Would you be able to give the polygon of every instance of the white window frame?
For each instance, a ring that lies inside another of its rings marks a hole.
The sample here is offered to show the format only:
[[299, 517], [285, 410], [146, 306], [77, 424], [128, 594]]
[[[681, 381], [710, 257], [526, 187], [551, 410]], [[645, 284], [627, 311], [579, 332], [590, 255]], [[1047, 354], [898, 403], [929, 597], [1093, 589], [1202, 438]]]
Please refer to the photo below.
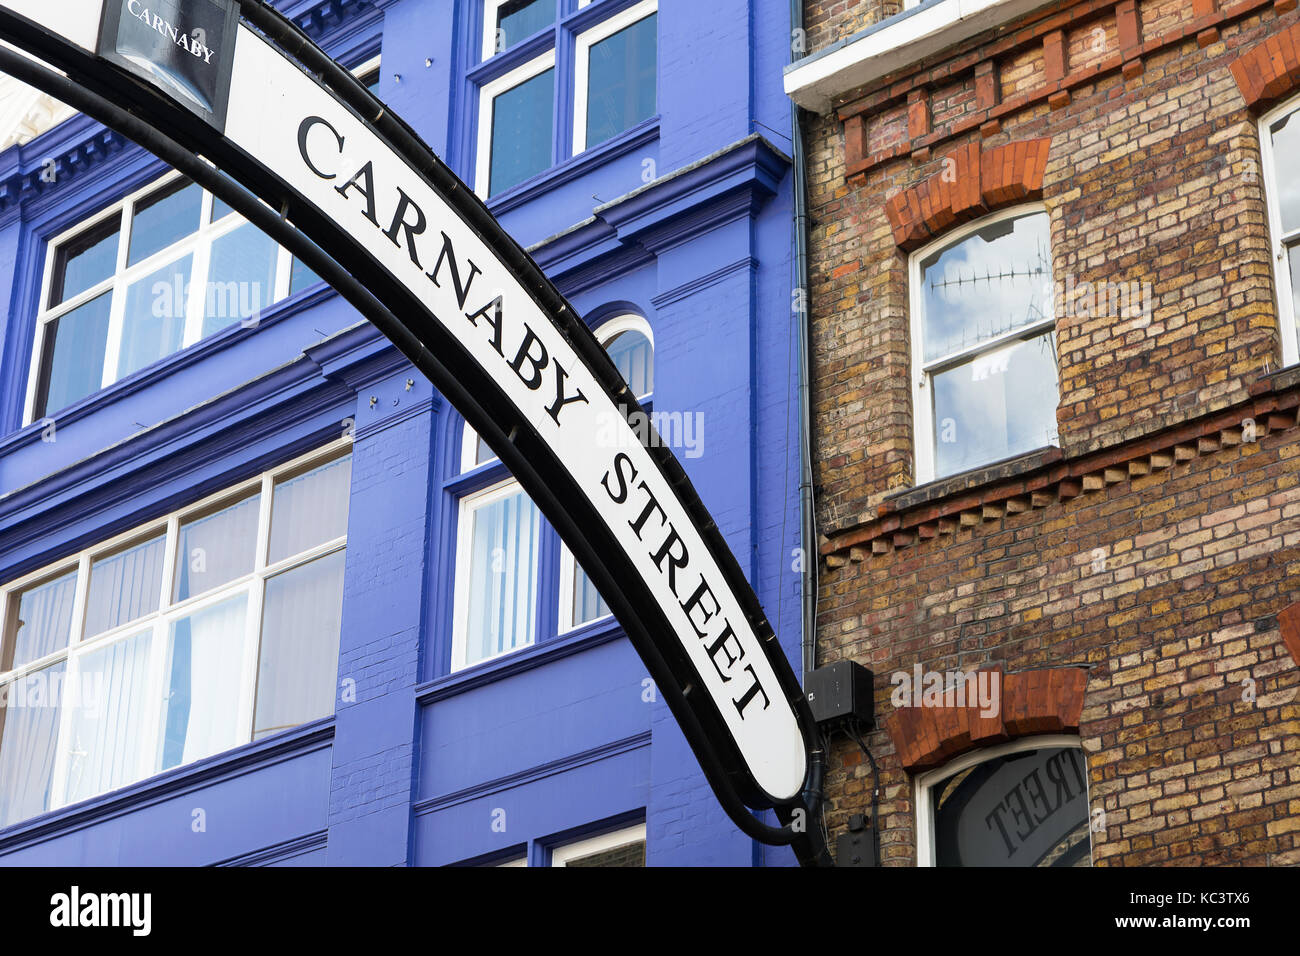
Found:
[[[1056, 324], [1054, 302], [1052, 315], [1040, 322], [1026, 325], [988, 339], [975, 346], [958, 350], [930, 361], [924, 361], [924, 299], [922, 286], [921, 263], [934, 252], [959, 244], [977, 232], [1001, 221], [1033, 214], [1047, 214], [1046, 206], [1036, 203], [1001, 210], [946, 232], [909, 256], [910, 342], [910, 360], [911, 380], [915, 386], [913, 393], [913, 423], [915, 482], [918, 486], [935, 480], [935, 467], [932, 376], [935, 369], [942, 369], [960, 358], [989, 352], [1019, 340], [1055, 330]], [[1058, 401], [1059, 397], [1059, 367], [1058, 363]]]
[[[512, 1], [510, 0], [484, 0], [484, 14], [481, 59], [485, 62], [497, 54], [496, 45], [496, 35], [499, 11], [501, 7]], [[561, 14], [555, 0], [549, 0], [556, 11], [557, 20]], [[587, 5], [580, 0], [580, 6]]]
[[381, 66], [382, 54], [377, 54], [348, 71], [359, 80], [372, 71], [378, 72]]
[[[228, 213], [215, 223], [210, 221], [215, 196], [203, 188], [198, 229], [183, 238], [135, 264], [127, 264], [135, 204], [176, 182], [182, 175], [173, 170], [56, 236], [47, 246], [24, 408], [24, 426], [35, 421], [35, 402], [48, 329], [55, 320], [105, 293], [112, 295], [103, 370], [98, 392], [118, 381], [117, 370], [125, 322], [126, 291], [132, 283], [181, 258], [192, 254], [190, 289], [180, 351], [197, 343], [202, 337], [211, 249], [214, 242], [248, 222], [237, 212]], [[118, 248], [114, 274], [53, 307], [48, 306], [56, 259], [63, 244], [116, 217], [118, 221]], [[292, 256], [287, 248], [277, 245], [275, 281], [271, 304], [287, 297], [292, 271]], [[45, 417], [56, 417], [63, 409], [45, 409]]]
[[[6, 685], [61, 662], [66, 663], [64, 686], [86, 656], [118, 642], [145, 633], [151, 634], [145, 699], [156, 703], [147, 710], [136, 770], [124, 787], [176, 768], [159, 769], [166, 657], [171, 624], [202, 610], [243, 594], [248, 597], [240, 667], [235, 748], [252, 742], [257, 677], [261, 648], [262, 604], [266, 583], [273, 577], [347, 548], [347, 534], [275, 562], [268, 562], [272, 495], [278, 479], [342, 458], [351, 451], [352, 439], [346, 436], [251, 479], [225, 489], [165, 516], [100, 542], [72, 556], [6, 583], [0, 590], [0, 625], [9, 620], [10, 603], [27, 587], [77, 571], [69, 645], [3, 673], [0, 683]], [[254, 570], [210, 590], [181, 601], [172, 600], [180, 525], [189, 519], [256, 494], [260, 494]], [[92, 561], [160, 535], [165, 535], [160, 604], [157, 610], [85, 640], [79, 639], [84, 623]], [[49, 812], [70, 804], [65, 799], [70, 760], [71, 716], [66, 700], [60, 707]]]
[[493, 452], [493, 457], [483, 462], [476, 462], [477, 446], [479, 436], [475, 430], [465, 422], [462, 429], [459, 472], [463, 474], [490, 465], [500, 460]]
[[[1030, 750], [1065, 748], [1082, 749], [1082, 741], [1077, 735], [1042, 735], [1017, 738], [1008, 742], [975, 750], [955, 758], [939, 768], [917, 775], [913, 783], [916, 820], [916, 867], [936, 867], [933, 792], [935, 786], [970, 767], [1005, 756]], [[1084, 765], [1085, 798], [1090, 808], [1090, 797], [1086, 753], [1084, 753]], [[1090, 855], [1092, 848], [1091, 824], [1089, 830]]]
[[597, 853], [604, 852], [639, 842], [646, 843], [646, 825], [643, 823], [609, 832], [574, 842], [554, 847], [551, 852], [551, 867], [567, 867], [570, 861]]
[[575, 76], [572, 147], [575, 156], [586, 149], [586, 136], [590, 55], [592, 46], [651, 15], [657, 13], [658, 0], [644, 0], [611, 17], [579, 35], [576, 39], [575, 52]]
[[1295, 114], [1291, 122], [1300, 124], [1300, 96], [1292, 98], [1262, 116], [1258, 125], [1270, 240], [1269, 253], [1275, 280], [1283, 365], [1290, 366], [1300, 362], [1300, 344], [1297, 333], [1297, 322], [1300, 318], [1295, 314], [1294, 296], [1285, 246], [1300, 239], [1300, 228], [1287, 235], [1282, 228], [1280, 203], [1278, 199], [1280, 172], [1271, 141], [1270, 126], [1288, 114]]
[[[495, 99], [502, 94], [549, 69], [554, 69], [556, 64], [556, 54], [554, 48], [523, 64], [480, 88], [476, 165], [475, 174], [475, 193], [486, 202], [489, 196], [491, 161], [492, 131]], [[551, 144], [554, 149], [556, 117], [554, 107], [552, 103]], [[558, 70], [555, 79], [559, 83]]]
[[[654, 335], [653, 330], [648, 321], [641, 316], [634, 313], [628, 313], [613, 317], [601, 323], [595, 331], [596, 336], [603, 348], [616, 336], [624, 332], [631, 331], [639, 332], [647, 338], [653, 351], [654, 347]], [[653, 393], [648, 393], [636, 397], [642, 402]]]
[[[569, 548], [560, 540], [560, 560], [557, 633], [561, 635], [609, 618], [613, 616], [611, 612], [578, 624], [573, 624], [573, 586], [577, 570], [577, 562]], [[594, 332], [602, 347], [607, 346], [612, 339], [623, 332], [634, 331], [644, 335], [650, 344], [653, 362], [655, 345], [653, 330], [645, 318], [632, 312], [613, 317], [601, 324]], [[653, 391], [635, 397], [643, 403], [653, 395]], [[471, 456], [473, 451], [472, 446], [466, 445]], [[465, 461], [473, 461], [470, 456]]]
[[[464, 496], [458, 501], [453, 606], [453, 637], [450, 669], [453, 673], [519, 652], [535, 645], [537, 641], [536, 626], [527, 637], [527, 642], [472, 662], [468, 662], [468, 605], [470, 581], [472, 536], [469, 532], [474, 512], [516, 494], [527, 496], [516, 479], [508, 478], [479, 491]], [[534, 577], [540, 590], [542, 582], [536, 572]], [[535, 607], [538, 595], [536, 591], [532, 596]]]

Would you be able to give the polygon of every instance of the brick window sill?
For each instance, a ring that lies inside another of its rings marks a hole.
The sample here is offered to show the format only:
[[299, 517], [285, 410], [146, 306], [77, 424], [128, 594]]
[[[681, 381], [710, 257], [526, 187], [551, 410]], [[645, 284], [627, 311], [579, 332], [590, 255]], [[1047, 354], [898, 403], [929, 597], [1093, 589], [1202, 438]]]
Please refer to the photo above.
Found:
[[1068, 454], [1051, 447], [914, 488], [902, 489], [890, 494], [879, 506], [876, 519], [831, 533], [819, 550], [827, 566], [833, 569], [994, 522], [1055, 505], [1177, 466], [1277, 432], [1300, 429], [1300, 367], [1291, 367], [1257, 379], [1249, 388], [1250, 398], [1224, 409], [1136, 438], [1085, 453]]
[[1059, 447], [1047, 446], [1027, 453], [916, 486], [897, 489], [887, 493], [879, 511], [882, 515], [906, 510], [1026, 474], [1063, 459], [1064, 455]]

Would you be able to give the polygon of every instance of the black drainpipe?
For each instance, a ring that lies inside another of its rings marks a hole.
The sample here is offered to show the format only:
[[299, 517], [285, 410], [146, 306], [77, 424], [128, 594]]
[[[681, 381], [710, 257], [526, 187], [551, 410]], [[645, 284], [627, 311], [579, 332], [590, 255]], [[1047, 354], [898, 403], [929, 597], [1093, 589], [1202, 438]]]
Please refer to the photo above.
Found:
[[[807, 185], [804, 141], [801, 108], [791, 99], [793, 154], [794, 231], [797, 299], [795, 319], [798, 323], [800, 482], [799, 486], [801, 538], [803, 569], [801, 574], [802, 650], [802, 674], [804, 678], [816, 667], [816, 623], [818, 546], [814, 511], [811, 439], [811, 350], [810, 335], [811, 311], [809, 302]], [[803, 0], [791, 0], [791, 62], [804, 56]]]

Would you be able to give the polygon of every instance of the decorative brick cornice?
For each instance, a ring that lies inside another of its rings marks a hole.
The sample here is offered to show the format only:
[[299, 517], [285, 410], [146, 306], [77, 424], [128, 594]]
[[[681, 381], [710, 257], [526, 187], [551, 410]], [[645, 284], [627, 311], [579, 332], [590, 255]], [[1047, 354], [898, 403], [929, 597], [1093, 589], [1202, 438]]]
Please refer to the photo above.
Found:
[[[1218, 40], [1223, 29], [1272, 6], [1279, 16], [1295, 11], [1298, 0], [1192, 0], [1191, 16], [1167, 27], [1168, 16], [1144, 25], [1140, 7], [1129, 0], [1076, 0], [1027, 16], [995, 39], [985, 34], [954, 46], [950, 51], [865, 87], [835, 110], [845, 131], [845, 177], [851, 180], [885, 164], [908, 157], [925, 162], [943, 144], [976, 132], [985, 137], [995, 135], [1015, 116], [1045, 103], [1051, 111], [1069, 106], [1075, 91], [1092, 87], [1109, 75], [1120, 74], [1126, 83], [1137, 82], [1144, 72], [1144, 62], [1172, 47], [1192, 41], [1202, 48]], [[1064, 54], [1063, 41], [1069, 30], [1087, 23], [1114, 31], [1116, 42], [1097, 57], [1078, 61]], [[1004, 96], [1000, 76], [1003, 67], [1030, 50], [1042, 51], [1044, 66], [1039, 83]], [[937, 123], [936, 97], [966, 77], [973, 86], [975, 107]], [[907, 104], [899, 121], [898, 105]]]
[[1251, 398], [1228, 409], [1130, 441], [1073, 458], [1053, 449], [1042, 454], [1035, 468], [1017, 473], [1011, 467], [990, 469], [994, 476], [975, 488], [963, 482], [963, 476], [937, 483], [938, 494], [927, 487], [881, 503], [875, 520], [830, 534], [819, 550], [829, 568], [836, 568], [967, 529], [1019, 513], [1044, 508], [1207, 455], [1278, 431], [1297, 429], [1300, 409], [1300, 374], [1289, 368], [1251, 386]]
[[987, 149], [978, 142], [969, 143], [947, 156], [944, 170], [916, 186], [897, 193], [887, 202], [885, 210], [897, 245], [905, 249], [916, 248], [955, 224], [975, 218], [994, 210], [1041, 196], [1050, 143], [1049, 138], [1018, 141]]
[[975, 672], [975, 679], [986, 673], [995, 683], [999, 705], [997, 714], [985, 716], [977, 703], [970, 706], [914, 706], [897, 709], [884, 723], [904, 769], [913, 773], [937, 767], [966, 752], [1013, 738], [1047, 734], [1078, 732], [1087, 680], [1087, 671], [1080, 667], [1059, 667], [1004, 674], [999, 670]]
[[1261, 111], [1300, 88], [1300, 22], [1269, 37], [1249, 50], [1230, 65], [1231, 72], [1248, 106], [1255, 111]]

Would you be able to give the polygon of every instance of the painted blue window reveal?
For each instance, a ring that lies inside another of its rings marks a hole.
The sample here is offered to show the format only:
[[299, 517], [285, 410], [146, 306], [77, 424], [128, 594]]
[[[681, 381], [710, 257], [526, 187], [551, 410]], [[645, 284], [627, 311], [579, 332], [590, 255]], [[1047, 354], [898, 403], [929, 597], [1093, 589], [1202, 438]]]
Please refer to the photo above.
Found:
[[509, 0], [496, 9], [495, 50], [501, 52], [544, 29], [554, 24], [556, 15], [556, 0]]
[[492, 108], [490, 194], [494, 195], [545, 170], [551, 165], [554, 122], [553, 108], [555, 70], [551, 68], [496, 96]]
[[651, 15], [592, 45], [589, 54], [586, 129], [586, 147], [590, 148], [615, 136], [654, 115], [656, 111], [656, 81], [657, 13]]

